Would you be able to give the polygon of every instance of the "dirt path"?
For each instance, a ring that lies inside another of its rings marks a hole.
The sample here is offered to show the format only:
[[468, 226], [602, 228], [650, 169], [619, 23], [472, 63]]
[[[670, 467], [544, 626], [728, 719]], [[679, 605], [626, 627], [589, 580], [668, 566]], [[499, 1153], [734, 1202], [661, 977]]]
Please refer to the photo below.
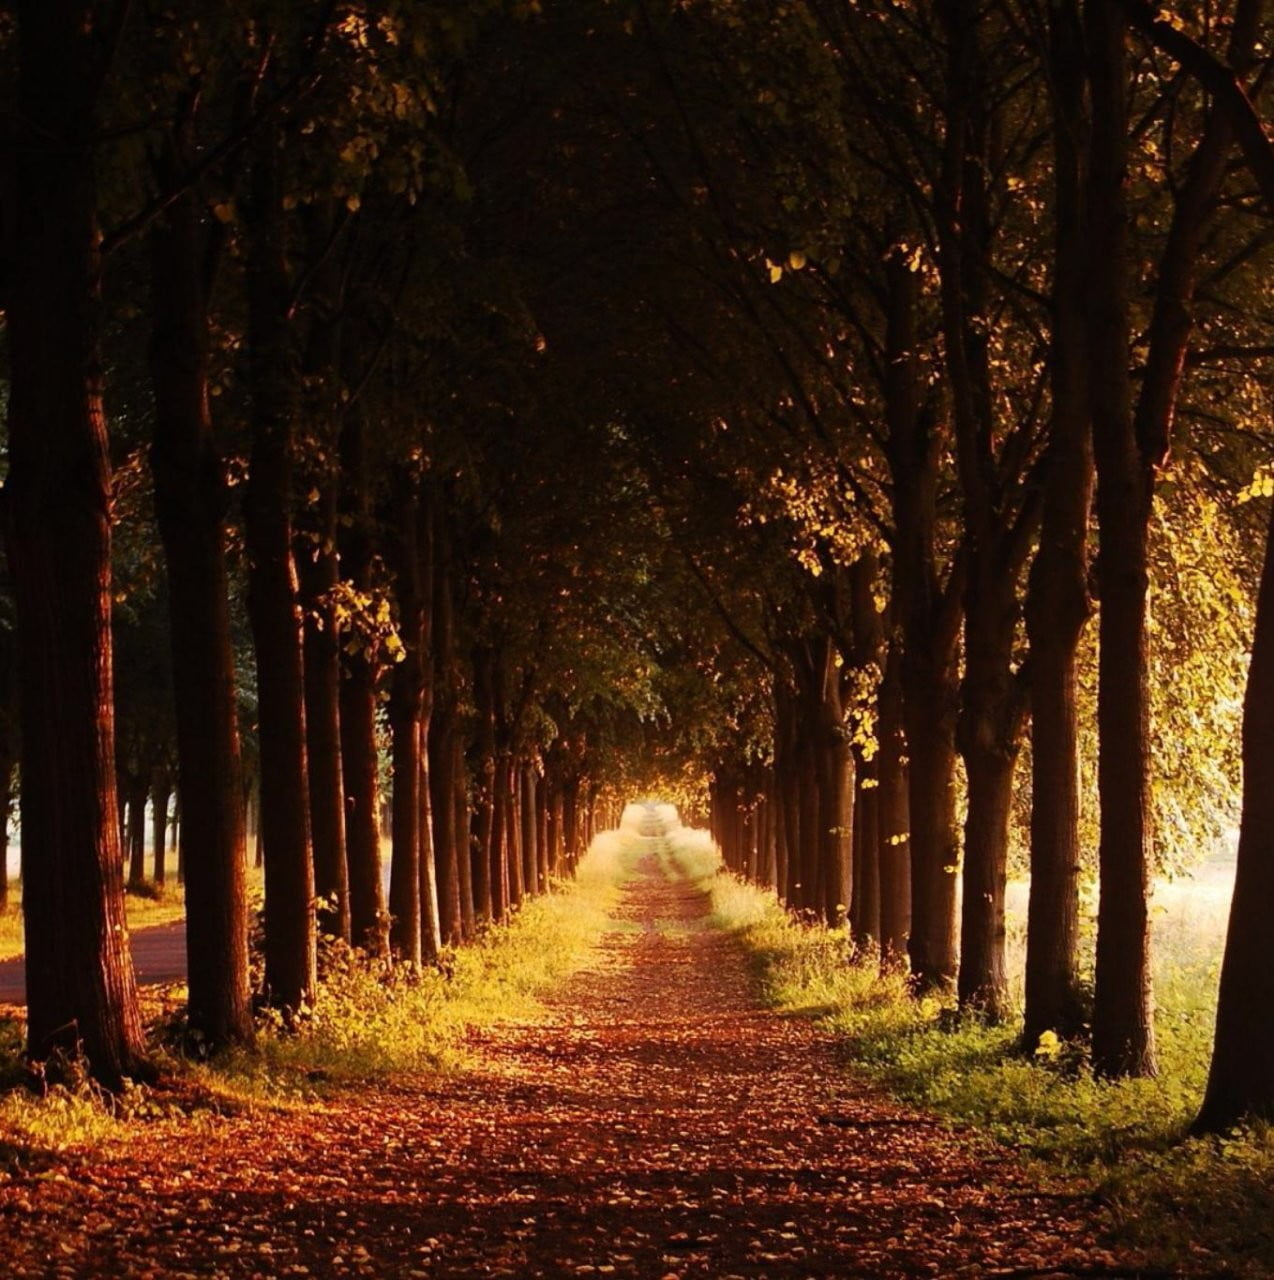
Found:
[[481, 1067], [462, 1076], [414, 1081], [353, 1096], [316, 1115], [218, 1121], [178, 1142], [160, 1131], [122, 1149], [0, 1182], [0, 1257], [14, 1276], [424, 1276], [809, 1277], [1133, 1275], [1092, 1243], [1093, 1225], [1075, 1205], [1034, 1197], [1005, 1163], [847, 1079], [829, 1040], [806, 1021], [782, 1018], [759, 1008], [744, 959], [729, 940], [706, 928], [704, 895], [667, 881], [650, 858], [628, 889], [593, 966], [573, 979], [534, 1023], [484, 1031], [476, 1040]]

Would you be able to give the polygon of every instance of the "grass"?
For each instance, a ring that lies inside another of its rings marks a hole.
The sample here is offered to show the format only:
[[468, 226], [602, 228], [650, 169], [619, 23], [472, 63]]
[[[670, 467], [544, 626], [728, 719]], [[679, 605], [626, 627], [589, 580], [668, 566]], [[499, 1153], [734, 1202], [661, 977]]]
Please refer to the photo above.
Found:
[[[201, 1109], [295, 1109], [351, 1084], [415, 1072], [456, 1069], [466, 1062], [466, 1033], [475, 1026], [534, 1017], [539, 995], [586, 964], [622, 884], [640, 853], [640, 841], [604, 832], [581, 861], [574, 880], [524, 904], [507, 923], [487, 929], [475, 943], [447, 952], [438, 968], [415, 973], [387, 969], [348, 949], [329, 947], [324, 957], [325, 975], [313, 1007], [299, 1031], [289, 1031], [264, 1014], [254, 1048], [203, 1061], [197, 1052], [157, 1051], [178, 1097], [194, 1098]], [[53, 1152], [122, 1135], [130, 1124], [171, 1117], [176, 1111], [164, 1090], [132, 1089], [116, 1099], [105, 1096], [82, 1078], [52, 1088], [39, 1099], [23, 1088], [0, 1096], [0, 1159], [31, 1164]], [[20, 1074], [21, 1044], [17, 1022], [0, 1022], [0, 1071], [12, 1078]], [[191, 1043], [176, 1035], [171, 1015], [164, 1029], [167, 1043]]]
[[[901, 973], [881, 974], [875, 954], [854, 954], [846, 933], [796, 922], [771, 894], [720, 872], [715, 852], [699, 832], [674, 835], [672, 856], [684, 872], [710, 889], [716, 922], [736, 934], [756, 963], [767, 998], [777, 1009], [820, 1017], [845, 1043], [856, 1067], [905, 1099], [1014, 1147], [1044, 1184], [1064, 1192], [1091, 1196], [1103, 1205], [1118, 1237], [1144, 1249], [1158, 1265], [1250, 1277], [1274, 1275], [1274, 1132], [1262, 1125], [1221, 1140], [1188, 1138], [1186, 1131], [1201, 1099], [1210, 1052], [1225, 896], [1223, 871], [1206, 868], [1197, 883], [1161, 886], [1155, 905], [1157, 1033], [1161, 1071], [1155, 1080], [1099, 1082], [1090, 1077], [1082, 1051], [1059, 1045], [1057, 1051], [1026, 1057], [1017, 1050], [1017, 1027], [992, 1028], [956, 1019], [938, 999], [912, 999]], [[1021, 925], [1011, 930], [1020, 965]]]

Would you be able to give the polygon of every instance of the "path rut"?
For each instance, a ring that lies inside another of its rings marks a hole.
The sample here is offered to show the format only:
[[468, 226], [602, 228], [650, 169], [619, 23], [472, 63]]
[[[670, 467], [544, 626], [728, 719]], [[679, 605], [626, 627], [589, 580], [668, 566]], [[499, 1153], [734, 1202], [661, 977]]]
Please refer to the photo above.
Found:
[[1077, 1204], [1037, 1195], [1006, 1156], [892, 1103], [848, 1074], [830, 1037], [807, 1019], [783, 1017], [761, 1006], [746, 958], [731, 939], [709, 927], [705, 894], [670, 878], [652, 855], [628, 885], [592, 964], [562, 987], [533, 1021], [474, 1033], [475, 1070], [348, 1094], [315, 1115], [217, 1120], [179, 1142], [160, 1132], [103, 1154], [72, 1157], [41, 1181], [24, 1174], [0, 1181], [0, 1253], [15, 1275], [81, 1276], [656, 1277], [844, 1277], [1136, 1275], [1099, 1244], [1092, 1215]]

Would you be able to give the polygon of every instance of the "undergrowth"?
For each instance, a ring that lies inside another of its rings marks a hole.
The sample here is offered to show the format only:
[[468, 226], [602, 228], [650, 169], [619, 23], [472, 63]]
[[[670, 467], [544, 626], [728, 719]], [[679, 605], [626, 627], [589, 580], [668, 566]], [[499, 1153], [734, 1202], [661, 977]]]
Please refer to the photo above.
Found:
[[1248, 1129], [1221, 1140], [1186, 1136], [1201, 1098], [1208, 1063], [1215, 1001], [1215, 957], [1164, 930], [1156, 988], [1160, 1075], [1156, 1080], [1095, 1081], [1082, 1050], [1048, 1041], [1033, 1056], [1020, 1053], [1018, 1027], [991, 1027], [960, 1019], [938, 998], [913, 999], [902, 971], [882, 972], [876, 952], [855, 952], [845, 931], [798, 922], [772, 894], [722, 872], [716, 852], [701, 833], [673, 833], [670, 856], [681, 872], [709, 889], [716, 923], [735, 934], [754, 960], [768, 1002], [787, 1012], [817, 1016], [843, 1041], [856, 1067], [884, 1085], [894, 1094], [1011, 1146], [1026, 1159], [1041, 1182], [1068, 1194], [1090, 1195], [1104, 1206], [1117, 1233], [1169, 1267], [1252, 1277], [1274, 1275], [1274, 1135], [1268, 1126]]
[[[331, 948], [314, 1005], [297, 1030], [286, 1030], [277, 1016], [262, 1014], [255, 1045], [204, 1061], [171, 1013], [158, 1027], [165, 1044], [155, 1047], [166, 1081], [159, 1090], [132, 1086], [114, 1097], [96, 1088], [82, 1071], [40, 1092], [16, 1086], [0, 1097], [0, 1160], [31, 1165], [52, 1152], [125, 1134], [128, 1124], [174, 1117], [182, 1108], [204, 1116], [221, 1109], [301, 1107], [335, 1087], [405, 1073], [453, 1068], [464, 1063], [466, 1033], [474, 1026], [534, 1016], [538, 996], [584, 964], [634, 859], [633, 841], [604, 832], [580, 862], [574, 880], [523, 904], [508, 922], [487, 929], [475, 943], [446, 952], [439, 966], [415, 973], [389, 969], [347, 949]], [[0, 1022], [0, 1069], [14, 1083], [21, 1074], [21, 1041], [17, 1022]]]

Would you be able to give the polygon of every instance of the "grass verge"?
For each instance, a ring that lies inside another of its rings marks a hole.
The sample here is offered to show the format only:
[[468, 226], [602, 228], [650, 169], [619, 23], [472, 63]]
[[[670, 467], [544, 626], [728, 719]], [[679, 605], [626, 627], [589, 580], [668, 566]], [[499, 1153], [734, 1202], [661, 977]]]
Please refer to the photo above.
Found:
[[1188, 1138], [1186, 1131], [1200, 1101], [1208, 1060], [1215, 993], [1214, 964], [1188, 955], [1161, 955], [1157, 1019], [1161, 1074], [1156, 1080], [1097, 1082], [1090, 1076], [1083, 1052], [1059, 1045], [1029, 1058], [1017, 1050], [1017, 1027], [989, 1027], [955, 1020], [939, 999], [912, 999], [902, 973], [881, 973], [876, 954], [855, 954], [845, 932], [797, 922], [772, 894], [719, 871], [719, 860], [703, 833], [683, 832], [670, 837], [671, 856], [681, 871], [710, 890], [716, 923], [736, 935], [755, 962], [767, 1000], [782, 1011], [817, 1016], [844, 1041], [857, 1069], [884, 1085], [891, 1093], [991, 1136], [1018, 1151], [1042, 1184], [1093, 1198], [1105, 1208], [1116, 1236], [1146, 1251], [1155, 1263], [1175, 1272], [1252, 1277], [1274, 1276], [1274, 1131], [1268, 1126], [1253, 1127], [1221, 1140]]

